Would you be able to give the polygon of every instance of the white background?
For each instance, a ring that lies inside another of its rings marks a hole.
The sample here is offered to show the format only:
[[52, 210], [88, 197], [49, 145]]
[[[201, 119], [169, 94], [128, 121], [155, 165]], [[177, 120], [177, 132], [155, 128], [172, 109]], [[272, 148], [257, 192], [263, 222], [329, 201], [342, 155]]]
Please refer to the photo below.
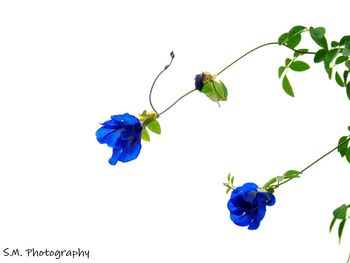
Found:
[[[260, 185], [289, 169], [301, 169], [336, 145], [339, 137], [346, 134], [350, 119], [350, 105], [344, 89], [329, 81], [321, 64], [313, 65], [309, 72], [288, 74], [297, 97], [292, 98], [284, 94], [276, 70], [292, 52], [282, 47], [266, 47], [247, 57], [220, 76], [229, 89], [229, 98], [221, 108], [196, 91], [159, 119], [162, 126], [162, 136], [152, 135], [151, 143], [144, 143], [137, 161], [111, 166], [107, 163], [112, 150], [96, 141], [95, 132], [110, 115], [128, 113], [136, 115], [149, 107], [148, 92], [153, 79], [169, 60], [169, 54], [172, 49], [176, 56], [174, 63], [158, 82], [153, 95], [155, 107], [160, 111], [182, 94], [193, 88], [193, 76], [205, 69], [214, 73], [245, 52], [259, 44], [277, 40], [278, 36], [297, 24], [327, 27], [327, 38], [339, 40], [342, 35], [350, 34], [348, 24], [349, 1], [258, 1], [35, 1], [4, 1], [0, 2], [0, 195], [1, 205], [0, 228], [0, 262], [57, 262], [52, 258], [9, 258], [2, 255], [3, 248], [70, 249], [82, 248], [91, 250], [91, 260], [80, 259], [73, 262], [240, 262], [345, 262], [350, 250], [350, 226], [346, 226], [342, 244], [338, 245], [336, 230], [329, 235], [328, 229], [333, 209], [345, 202], [349, 203], [350, 166], [336, 152], [306, 172], [302, 178], [288, 184], [276, 192], [277, 204], [269, 208], [259, 229], [253, 232], [235, 225], [230, 221], [226, 205], [228, 197], [222, 185], [229, 171], [236, 176], [236, 186], [252, 180]], [[306, 39], [305, 46], [318, 47]], [[66, 258], [59, 262], [72, 262]]]

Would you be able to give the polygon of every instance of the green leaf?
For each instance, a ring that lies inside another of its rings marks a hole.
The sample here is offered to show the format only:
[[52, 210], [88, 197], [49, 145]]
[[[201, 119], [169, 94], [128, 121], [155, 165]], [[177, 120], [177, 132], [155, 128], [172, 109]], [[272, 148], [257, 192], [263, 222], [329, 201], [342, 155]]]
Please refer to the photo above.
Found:
[[227, 181], [230, 182], [231, 176], [230, 172], [227, 177]]
[[158, 121], [154, 119], [155, 120], [151, 120], [147, 125], [147, 128], [153, 132], [157, 134], [161, 134], [161, 129], [160, 125]]
[[331, 43], [331, 47], [338, 47], [339, 45], [339, 43], [335, 41], [332, 41]]
[[348, 82], [346, 86], [346, 91], [349, 101], [350, 99], [350, 82]]
[[283, 176], [284, 179], [291, 179], [300, 177], [299, 174], [300, 176], [301, 172], [294, 170], [290, 170], [286, 172], [285, 172]]
[[227, 194], [230, 192], [231, 188], [227, 187], [226, 191], [226, 195]]
[[288, 67], [290, 63], [292, 60], [293, 59], [287, 58], [286, 58], [285, 62], [285, 66]]
[[311, 37], [315, 42], [315, 43], [322, 47], [323, 49], [328, 50], [328, 46], [326, 38], [324, 36], [320, 38], [317, 38], [313, 37], [312, 33], [311, 35], [311, 30], [310, 32]]
[[314, 62], [317, 63], [322, 62], [324, 59], [327, 52], [326, 50], [322, 49], [321, 49], [317, 51], [314, 57]]
[[348, 62], [345, 62], [345, 66], [350, 70], [350, 61], [346, 61]]
[[281, 66], [280, 66], [278, 70], [278, 77], [280, 78], [281, 77], [283, 73], [286, 68], [287, 67]]
[[350, 163], [350, 148], [348, 148], [346, 152], [346, 158], [349, 163]]
[[147, 130], [146, 129], [145, 127], [142, 131], [142, 135], [141, 136], [142, 140], [149, 142], [150, 142], [150, 136]]
[[347, 83], [348, 73], [349, 75], [349, 70], [345, 70], [343, 73], [343, 76], [344, 84]]
[[336, 219], [334, 216], [333, 218], [330, 225], [329, 229], [330, 233], [336, 221]]
[[304, 54], [309, 51], [307, 50], [309, 49], [298, 49], [298, 50], [294, 52], [294, 56], [295, 58]]
[[289, 48], [293, 49], [300, 43], [301, 39], [301, 34], [296, 34], [296, 35], [288, 39], [287, 43], [286, 43]]
[[286, 77], [288, 76], [284, 76], [283, 80], [282, 81], [282, 85], [283, 89], [286, 93], [292, 97], [294, 97], [294, 93], [291, 85], [288, 78]]
[[294, 26], [293, 29], [292, 27], [288, 33], [288, 37], [291, 38], [295, 36], [296, 35], [300, 34], [305, 31], [306, 27], [305, 26], [297, 25], [298, 26]]
[[333, 216], [338, 219], [342, 220], [347, 218], [347, 208], [348, 208], [346, 204], [344, 204], [334, 210], [333, 212]]
[[338, 230], [339, 244], [341, 241], [342, 235], [346, 221], [346, 219], [345, 219], [341, 221], [339, 225]]
[[230, 182], [233, 187], [234, 184], [234, 176], [232, 176]]
[[288, 39], [288, 35], [290, 34], [287, 33], [285, 33], [281, 35], [278, 39], [279, 46], [280, 45], [285, 44], [286, 43]]
[[350, 35], [346, 35], [348, 36], [343, 36], [340, 41], [339, 44], [340, 45], [345, 45], [345, 43], [350, 41]]
[[336, 59], [335, 64], [339, 64], [344, 62], [348, 60], [348, 56], [340, 56]]
[[325, 28], [321, 27], [316, 27], [318, 28], [314, 28], [310, 29], [310, 33], [313, 39], [320, 39], [324, 36], [326, 31]]
[[335, 79], [338, 85], [342, 87], [344, 87], [344, 83], [338, 72], [336, 72], [335, 75]]
[[205, 83], [201, 91], [203, 93], [214, 102], [225, 101], [227, 100], [227, 96], [228, 94], [227, 89], [223, 82], [219, 82], [212, 80], [210, 80]]
[[298, 72], [304, 71], [310, 68], [310, 66], [306, 63], [302, 61], [295, 61], [290, 64], [290, 68], [295, 71], [300, 71]]
[[340, 153], [341, 157], [344, 157], [346, 154], [348, 147], [349, 142], [344, 143], [347, 139], [349, 137], [345, 136], [343, 136], [339, 139], [338, 144], [338, 152]]
[[350, 42], [346, 42], [345, 45], [344, 49], [342, 50], [342, 54], [345, 56], [350, 56]]
[[326, 62], [324, 63], [330, 64], [338, 54], [340, 50], [338, 49], [331, 49], [333, 50], [329, 50], [326, 55], [324, 61]]
[[330, 80], [332, 77], [333, 68], [330, 68], [329, 64], [328, 63], [324, 63], [324, 66]]

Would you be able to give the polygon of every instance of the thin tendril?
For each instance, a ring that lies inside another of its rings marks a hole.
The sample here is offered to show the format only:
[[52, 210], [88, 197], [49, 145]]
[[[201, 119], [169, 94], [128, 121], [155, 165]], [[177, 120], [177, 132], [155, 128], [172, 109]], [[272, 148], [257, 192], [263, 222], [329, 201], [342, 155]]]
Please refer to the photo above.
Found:
[[[263, 47], [270, 45], [280, 45], [278, 42], [270, 42], [258, 46], [250, 50], [232, 62], [223, 69], [216, 74], [217, 76], [224, 72], [227, 69], [240, 60], [251, 53]], [[282, 45], [283, 46], [288, 48], [296, 52], [298, 52], [302, 54], [317, 54], [314, 52], [302, 52], [297, 50], [293, 48], [291, 48], [286, 45]]]
[[172, 51], [171, 50], [170, 57], [171, 55], [171, 60], [169, 64], [165, 66], [163, 70], [158, 74], [153, 83], [150, 90], [149, 95], [149, 102], [151, 107], [156, 114], [159, 115], [157, 111], [153, 105], [152, 100], [152, 94], [154, 86], [156, 82], [163, 72], [167, 70], [170, 66], [172, 63], [175, 56], [174, 52]]
[[[304, 173], [306, 170], [310, 168], [318, 162], [320, 161], [324, 158], [343, 145], [349, 142], [350, 140], [350, 134], [347, 139], [331, 150], [307, 166], [302, 170], [301, 171], [300, 173]], [[280, 186], [295, 178], [290, 178], [285, 181], [279, 184], [278, 186]]]
[[191, 90], [180, 97], [173, 103], [167, 108], [158, 114], [158, 116], [159, 116], [166, 112], [170, 109], [182, 99], [196, 90], [197, 89], [192, 89], [194, 90]]

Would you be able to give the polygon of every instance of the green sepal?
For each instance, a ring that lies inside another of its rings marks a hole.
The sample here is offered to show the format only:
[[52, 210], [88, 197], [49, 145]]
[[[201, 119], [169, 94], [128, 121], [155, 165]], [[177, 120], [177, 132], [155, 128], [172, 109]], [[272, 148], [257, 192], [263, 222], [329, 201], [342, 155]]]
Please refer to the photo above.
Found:
[[210, 80], [206, 82], [205, 82], [203, 87], [201, 91], [203, 93], [214, 102], [225, 101], [227, 100], [228, 93], [227, 89], [225, 85], [222, 81], [218, 82], [214, 80]]
[[149, 121], [146, 127], [151, 131], [154, 133], [159, 134], [161, 134], [161, 128], [159, 122], [157, 120], [153, 119], [154, 120]]
[[145, 129], [147, 128], [143, 128], [141, 137], [142, 139], [143, 140], [149, 142], [150, 142], [150, 136], [147, 130]]

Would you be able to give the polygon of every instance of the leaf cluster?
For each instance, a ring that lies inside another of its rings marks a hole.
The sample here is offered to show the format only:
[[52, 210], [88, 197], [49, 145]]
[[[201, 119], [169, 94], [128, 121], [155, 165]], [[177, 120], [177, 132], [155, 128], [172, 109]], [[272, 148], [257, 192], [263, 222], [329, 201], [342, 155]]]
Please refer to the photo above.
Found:
[[329, 231], [331, 232], [336, 221], [339, 220], [340, 222], [338, 228], [338, 232], [339, 244], [341, 241], [342, 236], [344, 228], [344, 227], [347, 221], [350, 217], [349, 213], [350, 209], [350, 204], [344, 204], [340, 206], [333, 211], [333, 218], [330, 225]]
[[234, 184], [234, 177], [233, 175], [232, 177], [230, 172], [227, 176], [227, 183], [224, 183], [224, 186], [227, 187], [226, 192], [227, 195], [231, 190], [235, 189]]
[[209, 80], [205, 82], [203, 87], [201, 91], [203, 93], [210, 99], [215, 102], [224, 101], [228, 100], [227, 99], [228, 93], [227, 89], [225, 85], [222, 81]]
[[159, 123], [156, 119], [158, 116], [155, 114], [151, 113], [147, 113], [147, 111], [145, 110], [139, 115], [139, 119], [142, 120], [143, 123], [142, 128], [142, 132], [141, 136], [142, 140], [149, 142], [150, 140], [150, 135], [148, 131], [148, 130], [156, 134], [161, 134], [161, 128]]
[[278, 176], [271, 179], [263, 186], [263, 190], [264, 189], [269, 192], [273, 193], [275, 189], [276, 189], [281, 185], [295, 178], [300, 178], [300, 176], [301, 172], [296, 170], [287, 170], [282, 176]]

